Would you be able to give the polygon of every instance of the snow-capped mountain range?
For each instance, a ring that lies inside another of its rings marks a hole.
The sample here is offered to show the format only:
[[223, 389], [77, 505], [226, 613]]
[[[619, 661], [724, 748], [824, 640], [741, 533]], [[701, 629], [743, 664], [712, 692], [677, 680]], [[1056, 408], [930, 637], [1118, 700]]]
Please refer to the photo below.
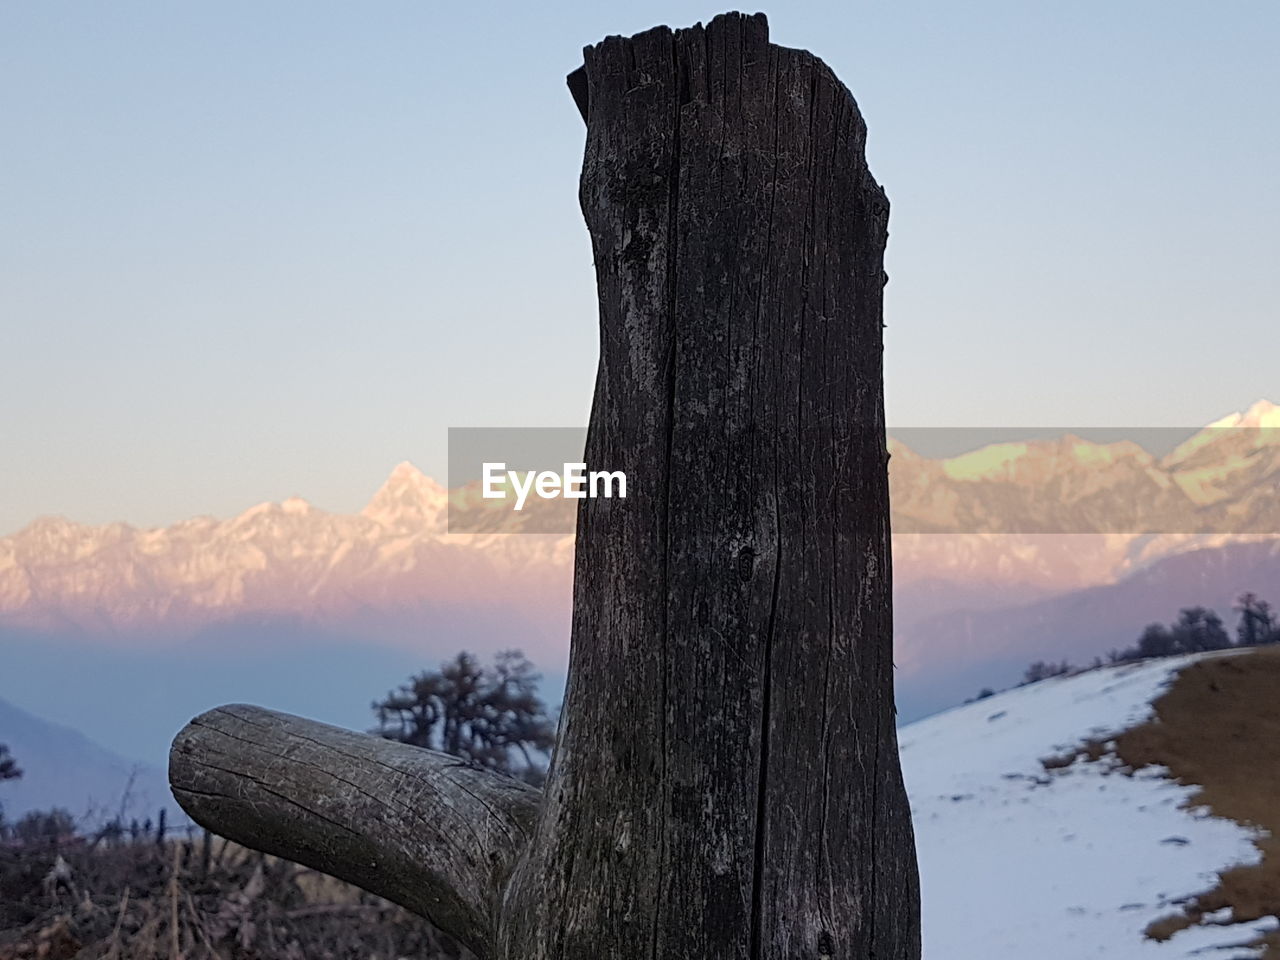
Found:
[[549, 581], [560, 582], [572, 551], [570, 538], [450, 536], [444, 532], [447, 490], [408, 463], [401, 463], [359, 515], [326, 512], [295, 496], [280, 503], [261, 503], [226, 521], [202, 516], [166, 528], [141, 530], [124, 523], [87, 527], [60, 517], [43, 517], [12, 536], [0, 539], [0, 624], [31, 629], [79, 629], [145, 635], [156, 630], [189, 630], [232, 618], [290, 618], [310, 622], [330, 622], [353, 616], [433, 605], [456, 607], [491, 599], [494, 589], [512, 590], [511, 599], [534, 595]]
[[[179, 635], [228, 620], [286, 618], [306, 623], [330, 624], [371, 617], [383, 623], [446, 609], [458, 615], [471, 607], [497, 603], [567, 609], [573, 544], [569, 536], [450, 535], [444, 530], [449, 491], [408, 463], [401, 463], [358, 515], [328, 513], [299, 498], [260, 504], [229, 520], [199, 517], [162, 529], [139, 529], [124, 523], [90, 526], [46, 516], [0, 541], [0, 626], [140, 636]], [[997, 444], [947, 459], [927, 459], [893, 441], [891, 475], [900, 624], [908, 624], [953, 608], [979, 609], [1112, 582], [1170, 555], [1280, 530], [1280, 407], [1262, 400], [1247, 411], [1219, 420], [1159, 460], [1133, 443], [1093, 443], [1076, 438]]]
[[1280, 501], [1273, 494], [1280, 475], [1280, 406], [1261, 400], [1246, 411], [1215, 421], [1159, 459], [1134, 441], [1093, 442], [1068, 434], [1052, 440], [993, 444], [947, 459], [929, 460], [892, 441], [890, 472], [896, 532], [1071, 533], [1280, 533]]

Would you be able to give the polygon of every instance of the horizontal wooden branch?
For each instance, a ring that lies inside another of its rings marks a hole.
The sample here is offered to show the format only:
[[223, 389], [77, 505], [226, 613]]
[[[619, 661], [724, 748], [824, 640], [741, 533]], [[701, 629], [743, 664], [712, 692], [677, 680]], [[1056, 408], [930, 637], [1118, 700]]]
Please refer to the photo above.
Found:
[[197, 823], [238, 843], [292, 860], [358, 885], [426, 917], [482, 956], [490, 952], [498, 896], [532, 829], [540, 793], [524, 783], [471, 766], [451, 756], [253, 706], [229, 704], [194, 718], [175, 739], [170, 753], [170, 782], [177, 800]]

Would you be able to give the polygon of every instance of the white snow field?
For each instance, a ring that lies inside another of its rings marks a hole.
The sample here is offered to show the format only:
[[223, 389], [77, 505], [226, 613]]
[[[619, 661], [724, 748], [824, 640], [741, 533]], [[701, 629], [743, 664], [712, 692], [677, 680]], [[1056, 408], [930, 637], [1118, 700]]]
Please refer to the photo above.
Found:
[[1200, 655], [1102, 669], [1021, 687], [910, 724], [899, 730], [904, 774], [914, 816], [922, 883], [924, 960], [1060, 960], [1218, 957], [1227, 960], [1259, 956], [1259, 951], [1238, 946], [1273, 924], [1261, 923], [1191, 927], [1163, 944], [1143, 938], [1147, 924], [1178, 909], [1173, 901], [1213, 888], [1220, 869], [1259, 859], [1248, 829], [1183, 806], [1192, 791], [1165, 780], [1154, 770], [1131, 776], [1113, 768], [1114, 761], [1077, 762], [1047, 774], [1039, 760], [1064, 753], [1087, 738], [1104, 739], [1151, 716], [1151, 703], [1177, 672]]

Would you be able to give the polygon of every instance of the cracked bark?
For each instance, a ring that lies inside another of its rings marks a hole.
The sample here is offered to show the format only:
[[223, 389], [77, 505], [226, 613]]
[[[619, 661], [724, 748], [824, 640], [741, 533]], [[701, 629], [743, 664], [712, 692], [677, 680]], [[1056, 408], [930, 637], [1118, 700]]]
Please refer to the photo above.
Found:
[[507, 960], [916, 959], [919, 954], [918, 893], [909, 814], [898, 765], [892, 693], [888, 502], [882, 391], [881, 305], [888, 204], [864, 163], [865, 125], [851, 96], [820, 59], [768, 43], [765, 18], [730, 14], [685, 31], [661, 28], [589, 47], [569, 86], [588, 126], [580, 198], [595, 253], [602, 345], [586, 457], [592, 467], [628, 472], [628, 499], [583, 501], [580, 505], [570, 675], [554, 763], [544, 795], [432, 754], [250, 708], [226, 708], [198, 719], [175, 743], [172, 778], [179, 798], [196, 819], [218, 832], [352, 880], [426, 915], [485, 956]]
[[196, 717], [176, 738], [170, 755], [170, 779], [175, 797], [195, 821], [250, 847], [301, 862], [354, 883], [425, 916], [484, 955], [492, 949], [492, 921], [497, 890], [527, 840], [536, 812], [539, 793], [521, 782], [474, 768], [451, 756], [252, 706], [231, 704]]

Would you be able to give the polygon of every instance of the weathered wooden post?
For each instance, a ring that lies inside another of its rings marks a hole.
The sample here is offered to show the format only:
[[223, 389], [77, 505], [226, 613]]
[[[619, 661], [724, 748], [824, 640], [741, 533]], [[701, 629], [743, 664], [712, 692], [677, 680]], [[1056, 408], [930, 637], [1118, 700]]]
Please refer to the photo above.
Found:
[[628, 498], [583, 500], [579, 516], [570, 679], [555, 758], [545, 795], [439, 755], [251, 707], [226, 707], [197, 718], [175, 740], [170, 769], [175, 795], [197, 821], [226, 836], [341, 876], [419, 911], [487, 957], [503, 960], [822, 960], [914, 960], [919, 954], [918, 891], [910, 820], [897, 757], [892, 686], [888, 500], [882, 392], [882, 264], [889, 204], [864, 162], [865, 125], [850, 94], [817, 57], [768, 43], [765, 18], [730, 14], [685, 31], [662, 28], [592, 46], [570, 84], [588, 129], [580, 198], [596, 256], [602, 349], [586, 457], [593, 466], [628, 472]]

